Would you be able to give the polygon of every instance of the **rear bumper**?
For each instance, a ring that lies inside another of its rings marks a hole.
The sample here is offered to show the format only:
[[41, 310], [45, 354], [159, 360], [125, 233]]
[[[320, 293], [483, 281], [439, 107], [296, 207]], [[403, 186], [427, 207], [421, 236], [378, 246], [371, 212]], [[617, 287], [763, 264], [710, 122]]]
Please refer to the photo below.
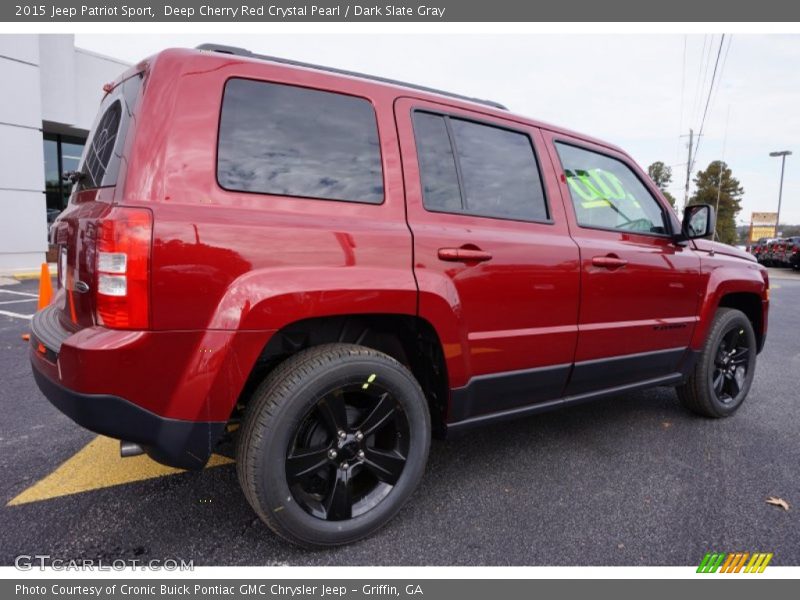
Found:
[[31, 344], [30, 359], [37, 384], [51, 403], [81, 426], [103, 435], [140, 444], [151, 458], [167, 465], [186, 469], [202, 468], [218, 442], [254, 363], [271, 332], [203, 331], [123, 331], [94, 326], [72, 331], [63, 321], [63, 310], [53, 304], [35, 315], [31, 325]]
[[[96, 433], [139, 444], [152, 459], [169, 466], [185, 469], [200, 469], [205, 465], [225, 426], [225, 422], [195, 422], [161, 417], [117, 396], [100, 394], [84, 394], [67, 389], [55, 382], [37, 368], [38, 357], [33, 356], [33, 374], [39, 388], [52, 404], [79, 425]], [[36, 354], [36, 350], [32, 348], [31, 353]]]

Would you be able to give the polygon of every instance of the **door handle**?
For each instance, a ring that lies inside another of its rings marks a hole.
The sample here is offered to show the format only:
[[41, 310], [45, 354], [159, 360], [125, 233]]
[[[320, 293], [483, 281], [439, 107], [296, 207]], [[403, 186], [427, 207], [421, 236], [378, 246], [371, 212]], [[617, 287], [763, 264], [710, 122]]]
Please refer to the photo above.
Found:
[[474, 262], [482, 262], [491, 260], [492, 256], [491, 253], [479, 249], [465, 248], [440, 248], [438, 251], [438, 256], [440, 260], [452, 262], [463, 262], [467, 263]]
[[592, 265], [598, 267], [612, 270], [624, 267], [628, 264], [628, 261], [617, 256], [613, 255], [607, 255], [605, 256], [596, 256], [592, 258]]

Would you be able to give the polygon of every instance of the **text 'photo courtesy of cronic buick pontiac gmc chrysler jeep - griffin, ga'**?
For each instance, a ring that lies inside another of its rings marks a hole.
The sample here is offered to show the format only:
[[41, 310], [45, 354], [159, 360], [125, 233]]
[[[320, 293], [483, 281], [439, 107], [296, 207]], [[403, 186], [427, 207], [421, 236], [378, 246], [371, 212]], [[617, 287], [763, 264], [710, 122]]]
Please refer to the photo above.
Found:
[[479, 426], [650, 386], [673, 386], [685, 407], [708, 418], [732, 415], [747, 396], [767, 330], [769, 284], [766, 270], [745, 252], [706, 239], [714, 229], [715, 212], [709, 205], [689, 206], [680, 221], [657, 188], [625, 152], [607, 143], [510, 113], [501, 105], [400, 82], [258, 55], [236, 48], [208, 45], [195, 49], [170, 49], [144, 60], [107, 85], [67, 206], [50, 230], [58, 255], [58, 293], [32, 320], [31, 361], [38, 386], [52, 403], [84, 428], [119, 439], [127, 454], [144, 452], [158, 462], [186, 469], [202, 469], [223, 435], [235, 435], [238, 478], [253, 510], [279, 535], [306, 548], [346, 544], [371, 534], [399, 511], [422, 479], [431, 440]]

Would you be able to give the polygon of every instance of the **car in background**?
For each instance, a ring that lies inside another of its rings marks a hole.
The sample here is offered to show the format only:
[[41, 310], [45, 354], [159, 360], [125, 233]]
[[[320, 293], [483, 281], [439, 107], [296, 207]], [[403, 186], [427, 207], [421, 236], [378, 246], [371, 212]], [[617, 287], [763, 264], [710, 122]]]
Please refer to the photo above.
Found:
[[775, 258], [776, 248], [780, 238], [772, 238], [767, 241], [764, 250], [762, 260], [762, 264], [768, 267], [775, 266]]
[[786, 256], [787, 238], [780, 238], [777, 242], [775, 246], [773, 257], [773, 262], [774, 266], [778, 267], [782, 267], [787, 266], [786, 260]]
[[785, 265], [795, 270], [800, 270], [800, 236], [794, 236], [787, 239], [785, 251]]
[[766, 266], [766, 262], [768, 247], [771, 238], [760, 238], [757, 243], [758, 247], [759, 247], [758, 254], [754, 254], [756, 257], [759, 263]]
[[752, 255], [761, 263], [762, 256], [765, 249], [768, 238], [760, 238], [755, 242], [753, 243], [749, 250]]

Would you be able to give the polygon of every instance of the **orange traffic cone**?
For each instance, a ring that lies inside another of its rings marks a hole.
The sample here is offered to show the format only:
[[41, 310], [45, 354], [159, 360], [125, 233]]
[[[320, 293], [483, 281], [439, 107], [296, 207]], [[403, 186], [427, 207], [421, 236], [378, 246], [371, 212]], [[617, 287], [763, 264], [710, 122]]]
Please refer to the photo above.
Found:
[[46, 263], [42, 263], [41, 270], [38, 301], [38, 311], [48, 306], [51, 302], [53, 293], [48, 264]]

